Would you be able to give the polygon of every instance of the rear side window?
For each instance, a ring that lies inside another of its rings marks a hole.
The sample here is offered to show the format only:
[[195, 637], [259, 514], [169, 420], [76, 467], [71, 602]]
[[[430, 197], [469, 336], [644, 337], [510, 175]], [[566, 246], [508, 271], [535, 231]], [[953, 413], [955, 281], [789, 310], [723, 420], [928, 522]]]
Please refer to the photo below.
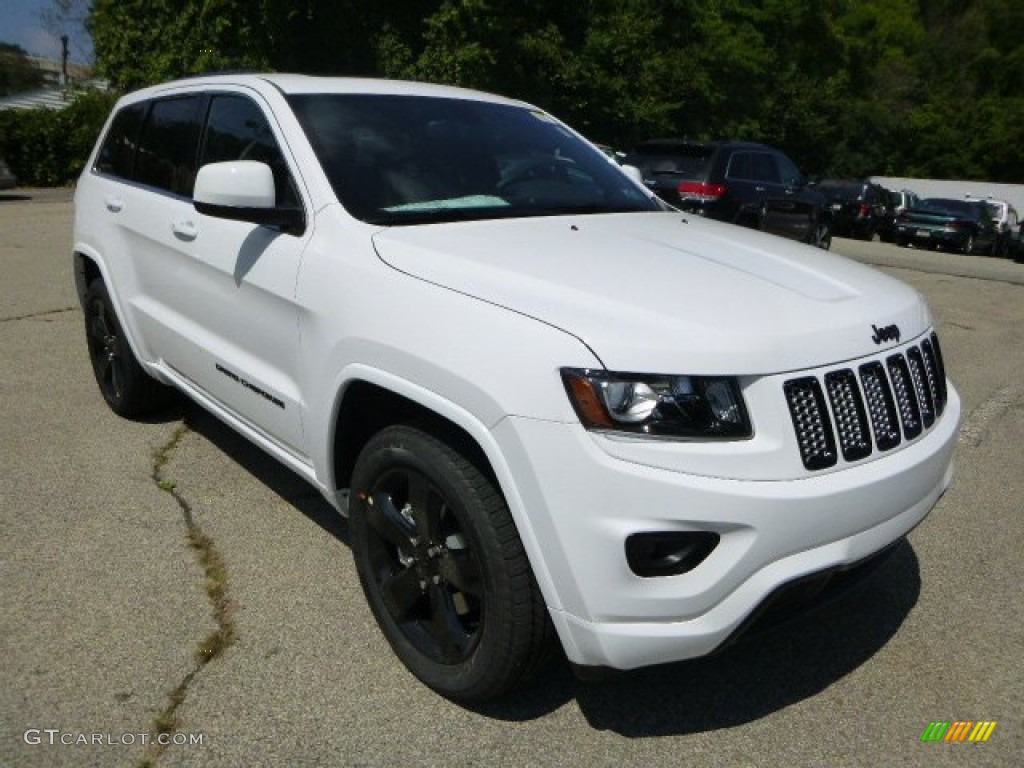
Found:
[[233, 94], [221, 94], [213, 97], [210, 107], [205, 140], [200, 159], [200, 166], [210, 163], [237, 160], [251, 160], [265, 163], [271, 167], [275, 181], [277, 202], [278, 206], [298, 206], [298, 198], [283, 155], [265, 116], [257, 104], [247, 97]]
[[131, 178], [133, 161], [139, 133], [146, 107], [145, 103], [126, 106], [114, 118], [96, 159], [95, 168], [99, 172], [127, 179]]
[[142, 129], [135, 161], [134, 181], [190, 198], [192, 194], [196, 170], [196, 159], [201, 113], [204, 97], [197, 95], [157, 100], [153, 104]]
[[726, 175], [728, 179], [755, 181], [777, 184], [782, 183], [775, 157], [771, 153], [761, 152], [735, 152], [731, 158]]

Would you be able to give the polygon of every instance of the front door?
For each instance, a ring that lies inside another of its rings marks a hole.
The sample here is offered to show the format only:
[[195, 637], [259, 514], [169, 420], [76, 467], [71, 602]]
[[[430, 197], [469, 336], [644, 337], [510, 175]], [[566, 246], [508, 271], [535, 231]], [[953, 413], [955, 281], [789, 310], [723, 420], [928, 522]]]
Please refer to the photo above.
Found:
[[[295, 302], [295, 287], [302, 253], [309, 239], [310, 225], [302, 232], [285, 232], [249, 223], [203, 216], [192, 207], [174, 224], [192, 254], [187, 288], [177, 300], [183, 315], [198, 318], [188, 349], [174, 362], [185, 375], [226, 408], [300, 458], [307, 454], [302, 423], [302, 398], [298, 384], [299, 311]], [[299, 192], [265, 110], [250, 96], [239, 93], [220, 93], [212, 95], [197, 165], [230, 160], [254, 160], [267, 163], [274, 172], [278, 204], [300, 206]]]

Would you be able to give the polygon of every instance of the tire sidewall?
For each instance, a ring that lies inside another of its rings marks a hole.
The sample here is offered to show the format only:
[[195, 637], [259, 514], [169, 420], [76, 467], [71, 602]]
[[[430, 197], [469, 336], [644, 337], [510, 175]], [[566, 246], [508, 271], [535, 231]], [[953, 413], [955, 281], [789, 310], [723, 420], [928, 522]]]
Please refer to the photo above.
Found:
[[[470, 699], [487, 696], [504, 661], [502, 652], [506, 645], [511, 622], [509, 576], [502, 567], [501, 547], [491, 526], [479, 498], [465, 476], [445, 454], [446, 446], [436, 439], [411, 428], [393, 427], [386, 429], [370, 440], [357, 461], [352, 477], [353, 507], [350, 522], [352, 549], [363, 590], [374, 616], [395, 653], [413, 674], [428, 686], [448, 697]], [[444, 497], [478, 561], [483, 589], [483, 619], [480, 634], [470, 655], [465, 661], [450, 666], [428, 658], [406, 637], [385, 606], [376, 583], [371, 581], [373, 571], [367, 544], [368, 526], [358, 491], [371, 488], [376, 480], [386, 472], [398, 468], [410, 469], [425, 475]]]
[[[131, 410], [128, 406], [130, 402], [130, 393], [139, 386], [137, 371], [138, 366], [106, 286], [102, 280], [94, 280], [87, 288], [84, 298], [87, 341], [93, 373], [101, 393], [110, 408], [120, 415], [127, 415]], [[122, 370], [124, 381], [120, 396], [110, 392], [94, 362], [94, 352], [90, 325], [96, 314], [95, 304], [101, 304], [105, 315], [113, 326], [112, 330], [118, 340], [123, 361]]]

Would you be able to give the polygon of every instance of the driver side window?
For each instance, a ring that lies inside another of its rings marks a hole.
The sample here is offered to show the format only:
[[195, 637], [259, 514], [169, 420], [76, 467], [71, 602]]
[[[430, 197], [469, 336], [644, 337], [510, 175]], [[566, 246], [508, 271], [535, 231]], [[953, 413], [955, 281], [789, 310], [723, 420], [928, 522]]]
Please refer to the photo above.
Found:
[[776, 159], [778, 163], [782, 179], [782, 183], [788, 187], [801, 187], [805, 185], [804, 177], [797, 167], [787, 158], [783, 156], [777, 156]]
[[200, 166], [210, 163], [237, 160], [252, 160], [266, 163], [271, 168], [275, 181], [277, 204], [284, 207], [298, 207], [300, 203], [284, 157], [267, 120], [260, 108], [248, 97], [232, 94], [219, 94], [212, 98], [208, 116], [206, 131], [200, 161]]

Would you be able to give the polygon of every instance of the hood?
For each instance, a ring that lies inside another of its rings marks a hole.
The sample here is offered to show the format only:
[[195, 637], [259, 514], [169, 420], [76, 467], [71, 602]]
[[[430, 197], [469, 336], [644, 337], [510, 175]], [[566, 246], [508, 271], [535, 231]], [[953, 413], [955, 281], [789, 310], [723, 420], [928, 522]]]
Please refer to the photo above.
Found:
[[765, 374], [821, 366], [870, 354], [898, 343], [895, 339], [876, 346], [874, 329], [897, 325], [903, 342], [925, 331], [930, 321], [925, 303], [913, 289], [874, 270], [828, 252], [755, 231], [679, 213], [630, 213], [488, 221], [389, 228], [374, 235], [375, 248], [383, 262], [410, 275], [538, 319], [580, 338], [610, 370], [652, 373], [722, 374]]

